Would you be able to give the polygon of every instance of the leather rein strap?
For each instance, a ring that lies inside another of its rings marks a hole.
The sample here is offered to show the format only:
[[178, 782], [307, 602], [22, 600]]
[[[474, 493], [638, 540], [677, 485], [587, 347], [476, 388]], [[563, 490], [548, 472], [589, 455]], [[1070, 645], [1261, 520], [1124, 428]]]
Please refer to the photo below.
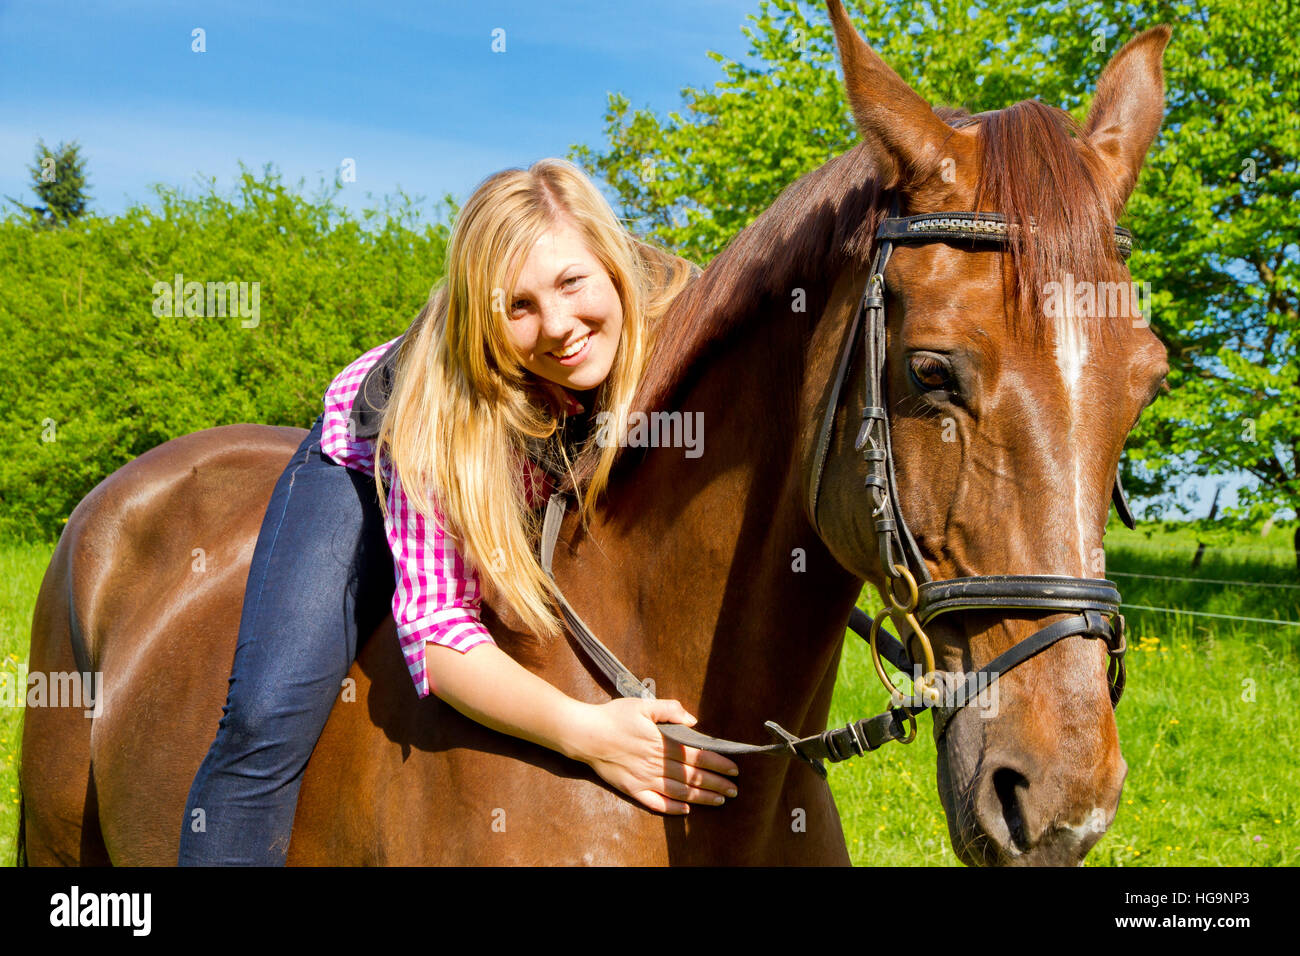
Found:
[[[683, 724], [658, 724], [664, 737], [680, 744], [731, 756], [757, 754], [787, 756], [806, 761], [823, 779], [827, 775], [822, 760], [839, 761], [877, 748], [890, 740], [911, 740], [915, 735], [915, 721], [911, 720], [910, 731], [905, 728], [910, 716], [893, 711], [806, 738], [799, 738], [770, 720], [764, 724], [779, 742], [765, 745], [751, 744], [711, 737]], [[587, 655], [623, 697], [654, 699], [655, 695], [593, 633], [563, 596], [556, 584], [555, 592], [561, 611], [572, 634]], [[568, 504], [567, 495], [557, 492], [549, 498], [542, 532], [541, 561], [544, 570], [553, 583], [552, 559], [557, 538]]]
[[[1110, 581], [1049, 575], [981, 576], [934, 582], [899, 509], [885, 393], [886, 325], [884, 272], [895, 242], [970, 240], [1006, 244], [1011, 228], [999, 214], [961, 212], [899, 217], [897, 195], [890, 216], [882, 221], [868, 283], [847, 333], [815, 447], [808, 510], [818, 534], [817, 506], [821, 481], [845, 379], [852, 360], [859, 328], [864, 325], [866, 400], [854, 448], [863, 451], [881, 566], [890, 575], [881, 594], [887, 608], [873, 621], [855, 606], [847, 625], [870, 643], [878, 674], [891, 692], [891, 707], [884, 713], [801, 739], [770, 720], [764, 725], [778, 742], [762, 746], [715, 738], [680, 724], [658, 724], [663, 736], [681, 744], [728, 755], [769, 754], [803, 759], [824, 779], [823, 759], [835, 762], [874, 750], [891, 740], [910, 742], [916, 735], [915, 715], [929, 708], [935, 712], [936, 737], [942, 736], [952, 715], [977, 698], [998, 677], [1063, 639], [1076, 635], [1105, 641], [1111, 660], [1108, 670], [1111, 702], [1116, 707], [1123, 690], [1125, 641], [1117, 587]], [[972, 609], [1027, 610], [1043, 613], [1078, 612], [1038, 631], [939, 694], [935, 678], [952, 676], [935, 673], [925, 625], [942, 614]], [[552, 582], [560, 610], [578, 644], [622, 696], [654, 699], [654, 694], [591, 631], [561, 593], [552, 570], [552, 557], [569, 498], [561, 491], [548, 500], [540, 549], [542, 567]], [[885, 616], [920, 640], [932, 674], [923, 675], [900, 640], [881, 627]], [[905, 698], [889, 681], [879, 663], [880, 656], [913, 678], [917, 691]], [[1131, 527], [1132, 519], [1117, 476], [1113, 496], [1120, 518]], [[1118, 254], [1127, 258], [1133, 244], [1127, 230], [1115, 227]], [[900, 581], [910, 588], [909, 598], [900, 601], [895, 590]]]

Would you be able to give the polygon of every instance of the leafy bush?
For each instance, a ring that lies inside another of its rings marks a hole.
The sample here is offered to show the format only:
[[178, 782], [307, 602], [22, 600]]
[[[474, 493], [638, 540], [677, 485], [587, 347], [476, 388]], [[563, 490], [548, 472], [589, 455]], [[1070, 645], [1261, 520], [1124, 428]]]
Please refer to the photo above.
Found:
[[[306, 427], [315, 419], [329, 381], [360, 353], [403, 332], [444, 270], [449, 217], [426, 224], [415, 200], [402, 194], [356, 216], [337, 204], [338, 187], [310, 199], [289, 188], [269, 166], [258, 176], [245, 169], [232, 195], [222, 195], [212, 181], [195, 196], [165, 186], [154, 186], [155, 203], [134, 205], [117, 218], [86, 217], [57, 230], [36, 230], [14, 215], [0, 225], [0, 383], [12, 409], [0, 426], [0, 441], [9, 452], [0, 463], [0, 533], [30, 540], [51, 540], [79, 500], [106, 476], [136, 456], [174, 437], [222, 424], [249, 422]], [[210, 311], [206, 283], [244, 283], [246, 315]], [[205, 285], [189, 312], [168, 293], [178, 277]]]

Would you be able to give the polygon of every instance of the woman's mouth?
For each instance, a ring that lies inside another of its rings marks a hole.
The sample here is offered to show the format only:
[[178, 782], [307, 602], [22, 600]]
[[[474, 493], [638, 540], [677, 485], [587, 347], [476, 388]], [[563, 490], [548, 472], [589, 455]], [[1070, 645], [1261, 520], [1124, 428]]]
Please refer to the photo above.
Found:
[[585, 358], [590, 348], [591, 333], [589, 331], [580, 339], [572, 343], [564, 349], [546, 353], [563, 365], [569, 366], [578, 364]]

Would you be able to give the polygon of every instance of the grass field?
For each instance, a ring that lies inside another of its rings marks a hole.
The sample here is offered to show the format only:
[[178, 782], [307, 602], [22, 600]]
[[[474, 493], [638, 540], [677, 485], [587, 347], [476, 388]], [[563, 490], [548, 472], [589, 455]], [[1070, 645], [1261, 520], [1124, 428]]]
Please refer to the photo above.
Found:
[[0, 680], [11, 692], [0, 706], [0, 865], [12, 865], [18, 812], [17, 771], [21, 741], [22, 707], [25, 689], [21, 685], [21, 673], [25, 673], [30, 637], [31, 618], [40, 584], [54, 546], [0, 542]]
[[[1126, 609], [1129, 628], [1128, 686], [1117, 714], [1121, 744], [1130, 770], [1115, 824], [1089, 856], [1089, 865], [1142, 866], [1294, 865], [1300, 862], [1300, 781], [1295, 756], [1300, 750], [1300, 628]], [[1207, 583], [1216, 580], [1294, 585], [1298, 582], [1289, 527], [1276, 527], [1267, 534], [1200, 534], [1184, 529], [1112, 527], [1107, 536], [1107, 570], [1119, 584], [1126, 604], [1300, 622], [1300, 589]], [[893, 745], [831, 768], [831, 784], [842, 815], [852, 860], [859, 865], [956, 866], [935, 785], [935, 755], [926, 717], [917, 740], [908, 746]], [[0, 677], [12, 688], [25, 668], [32, 608], [52, 546], [0, 544]], [[862, 641], [849, 634], [831, 716], [834, 725], [881, 712], [886, 701]], [[22, 710], [16, 706], [0, 706], [0, 862], [11, 865], [17, 820], [17, 770]], [[1189, 570], [1199, 537], [1210, 546], [1198, 571]], [[1199, 578], [1190, 582], [1126, 576], [1131, 574]], [[864, 592], [862, 606], [870, 610], [874, 595]]]

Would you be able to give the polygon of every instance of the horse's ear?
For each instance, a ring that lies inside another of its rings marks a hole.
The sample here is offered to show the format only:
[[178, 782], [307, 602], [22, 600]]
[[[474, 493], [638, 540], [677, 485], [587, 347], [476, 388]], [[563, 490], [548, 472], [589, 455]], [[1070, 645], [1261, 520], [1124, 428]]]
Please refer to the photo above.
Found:
[[1084, 129], [1086, 138], [1105, 160], [1112, 182], [1112, 211], [1118, 216], [1133, 189], [1148, 150], [1160, 127], [1164, 109], [1164, 89], [1162, 59], [1171, 31], [1169, 25], [1161, 25], [1147, 30], [1126, 44], [1112, 59], [1102, 73]]
[[941, 120], [924, 100], [862, 39], [839, 0], [826, 0], [837, 42], [847, 95], [860, 135], [873, 151], [883, 175], [905, 190], [912, 191], [940, 175], [944, 149], [960, 148], [962, 138], [953, 136], [953, 128]]

